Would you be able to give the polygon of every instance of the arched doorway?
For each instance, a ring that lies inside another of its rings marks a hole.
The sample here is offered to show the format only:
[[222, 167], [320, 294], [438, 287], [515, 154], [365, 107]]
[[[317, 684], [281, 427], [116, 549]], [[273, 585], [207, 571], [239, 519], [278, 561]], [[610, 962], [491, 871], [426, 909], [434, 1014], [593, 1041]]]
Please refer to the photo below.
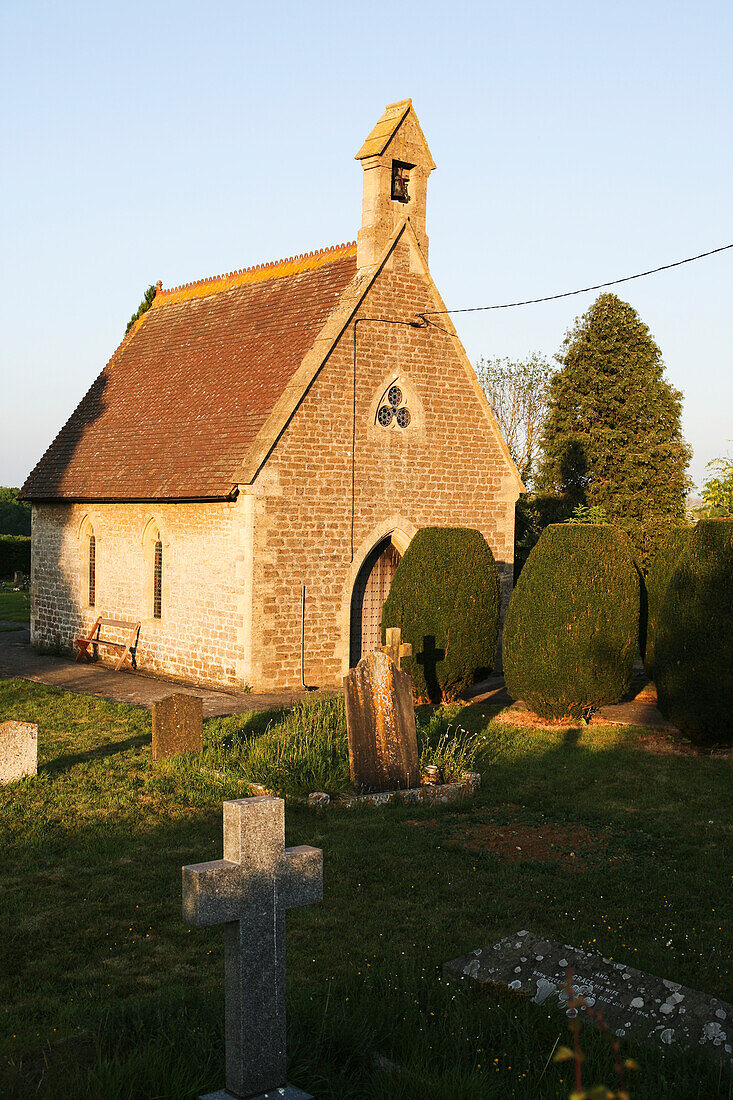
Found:
[[379, 648], [381, 644], [381, 627], [382, 609], [401, 556], [389, 536], [380, 541], [367, 556], [356, 578], [351, 601], [350, 636], [350, 667], [355, 667], [361, 657]]

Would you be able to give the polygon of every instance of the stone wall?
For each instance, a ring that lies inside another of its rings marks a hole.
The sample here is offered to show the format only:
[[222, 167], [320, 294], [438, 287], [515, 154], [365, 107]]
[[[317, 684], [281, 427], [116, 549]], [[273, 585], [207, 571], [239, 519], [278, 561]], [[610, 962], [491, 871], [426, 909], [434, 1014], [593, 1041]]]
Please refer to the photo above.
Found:
[[[418, 528], [430, 525], [469, 526], [483, 532], [499, 565], [506, 603], [511, 588], [515, 501], [519, 487], [455, 337], [433, 326], [419, 329], [369, 322], [358, 325], [354, 509], [352, 541], [352, 476], [353, 324], [347, 327], [252, 484], [241, 486], [237, 502], [198, 504], [36, 504], [33, 509], [32, 642], [71, 651], [74, 637], [90, 628], [98, 614], [143, 621], [137, 657], [140, 668], [193, 682], [265, 689], [298, 686], [301, 678], [301, 590], [306, 587], [304, 675], [308, 685], [337, 684], [348, 669], [351, 595], [360, 566], [375, 544], [389, 535], [402, 553]], [[358, 316], [413, 319], [416, 311], [440, 308], [413, 245], [405, 236], [364, 301]], [[405, 430], [376, 423], [380, 399], [395, 381], [403, 391], [412, 420]], [[153, 618], [153, 549], [158, 530], [163, 544], [162, 617]], [[89, 533], [96, 539], [96, 606], [88, 603]]]
[[[33, 510], [33, 546], [31, 580], [31, 643], [72, 653], [74, 637], [89, 630], [99, 615], [142, 622], [136, 661], [140, 668], [193, 682], [230, 685], [245, 684], [249, 671], [243, 663], [246, 652], [242, 635], [247, 568], [247, 505], [242, 503], [175, 504], [35, 504]], [[163, 548], [161, 618], [153, 617], [153, 557], [155, 540], [159, 532]], [[93, 530], [96, 546], [96, 595], [94, 607], [88, 604], [89, 535]]]
[[[403, 551], [417, 528], [430, 525], [469, 526], [484, 533], [502, 574], [504, 604], [508, 600], [513, 566], [514, 504], [519, 487], [496, 434], [492, 431], [454, 337], [433, 327], [418, 329], [369, 322], [357, 326], [357, 399], [353, 561], [351, 550], [351, 488], [353, 327], [349, 326], [298, 409], [252, 489], [257, 493], [257, 519], [254, 526], [255, 572], [251, 663], [256, 683], [267, 687], [298, 684], [300, 677], [301, 588], [306, 585], [305, 678], [310, 685], [336, 684], [348, 669], [351, 592], [361, 563], [380, 538], [397, 530], [397, 547]], [[415, 268], [408, 240], [403, 240], [367, 297], [358, 316], [413, 319], [415, 311], [437, 308], [428, 282]], [[412, 419], [408, 429], [384, 428], [375, 422], [380, 397], [394, 380], [403, 388]]]

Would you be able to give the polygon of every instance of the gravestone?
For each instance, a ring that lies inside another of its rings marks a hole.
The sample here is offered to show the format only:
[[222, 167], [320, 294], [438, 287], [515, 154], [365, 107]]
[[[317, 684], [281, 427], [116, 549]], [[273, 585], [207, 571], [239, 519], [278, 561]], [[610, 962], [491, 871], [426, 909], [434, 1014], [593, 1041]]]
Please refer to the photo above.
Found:
[[401, 657], [412, 655], [412, 647], [411, 643], [401, 643], [401, 628], [387, 628], [385, 632], [386, 638], [386, 645], [382, 646], [381, 650], [389, 656], [396, 665], [398, 669], [401, 669]]
[[225, 924], [225, 1011], [226, 1089], [209, 1095], [201, 1100], [224, 1100], [229, 1097], [268, 1099], [276, 1096], [288, 1100], [312, 1100], [306, 1093], [286, 1083], [285, 958], [285, 909], [322, 901], [322, 850], [306, 846], [285, 849], [284, 800], [266, 795], [223, 803], [224, 859], [182, 868], [183, 918], [195, 927]]
[[9, 783], [22, 777], [37, 775], [37, 749], [38, 727], [34, 724], [17, 721], [0, 722], [0, 784]]
[[201, 753], [203, 748], [203, 701], [200, 697], [184, 694], [175, 694], [152, 703], [152, 748], [153, 762], [187, 752]]
[[652, 1042], [663, 1047], [676, 1044], [701, 1048], [720, 1061], [733, 1063], [733, 1005], [668, 980], [658, 978], [621, 963], [546, 939], [527, 931], [521, 932], [446, 964], [443, 969], [446, 976], [469, 979], [479, 984], [502, 985], [511, 990], [528, 994], [536, 1004], [553, 1004], [571, 1015], [587, 1016], [586, 1008], [567, 1009], [568, 995], [564, 988], [571, 968], [573, 996], [582, 996], [594, 1013], [602, 1012], [604, 1021], [614, 1036]]
[[351, 779], [358, 786], [374, 792], [420, 786], [420, 775], [411, 680], [384, 652], [374, 652], [365, 657], [344, 679], [347, 728]]

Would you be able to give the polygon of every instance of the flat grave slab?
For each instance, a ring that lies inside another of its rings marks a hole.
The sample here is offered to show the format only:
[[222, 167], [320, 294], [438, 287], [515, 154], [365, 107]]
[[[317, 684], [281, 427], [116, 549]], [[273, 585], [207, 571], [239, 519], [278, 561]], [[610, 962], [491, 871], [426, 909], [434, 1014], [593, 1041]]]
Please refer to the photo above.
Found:
[[733, 1064], [733, 1006], [706, 994], [590, 953], [540, 937], [525, 930], [445, 964], [443, 970], [447, 977], [472, 980], [481, 985], [497, 985], [530, 996], [535, 1004], [551, 1004], [573, 1015], [588, 1016], [585, 1008], [567, 1009], [568, 996], [565, 988], [568, 968], [573, 970], [572, 988], [574, 995], [581, 995], [595, 1012], [603, 1012], [604, 1021], [614, 1035], [652, 1042], [661, 1046], [679, 1045], [699, 1047], [719, 1061]]

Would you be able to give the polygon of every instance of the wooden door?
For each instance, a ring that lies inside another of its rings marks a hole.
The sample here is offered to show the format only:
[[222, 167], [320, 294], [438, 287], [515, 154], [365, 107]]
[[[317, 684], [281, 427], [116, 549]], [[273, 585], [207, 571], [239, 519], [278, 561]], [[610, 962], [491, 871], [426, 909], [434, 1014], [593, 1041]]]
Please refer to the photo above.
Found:
[[381, 626], [382, 612], [400, 557], [399, 553], [388, 538], [381, 542], [368, 556], [357, 577], [352, 598], [350, 653], [350, 666], [354, 667], [362, 656], [366, 656], [381, 646]]

